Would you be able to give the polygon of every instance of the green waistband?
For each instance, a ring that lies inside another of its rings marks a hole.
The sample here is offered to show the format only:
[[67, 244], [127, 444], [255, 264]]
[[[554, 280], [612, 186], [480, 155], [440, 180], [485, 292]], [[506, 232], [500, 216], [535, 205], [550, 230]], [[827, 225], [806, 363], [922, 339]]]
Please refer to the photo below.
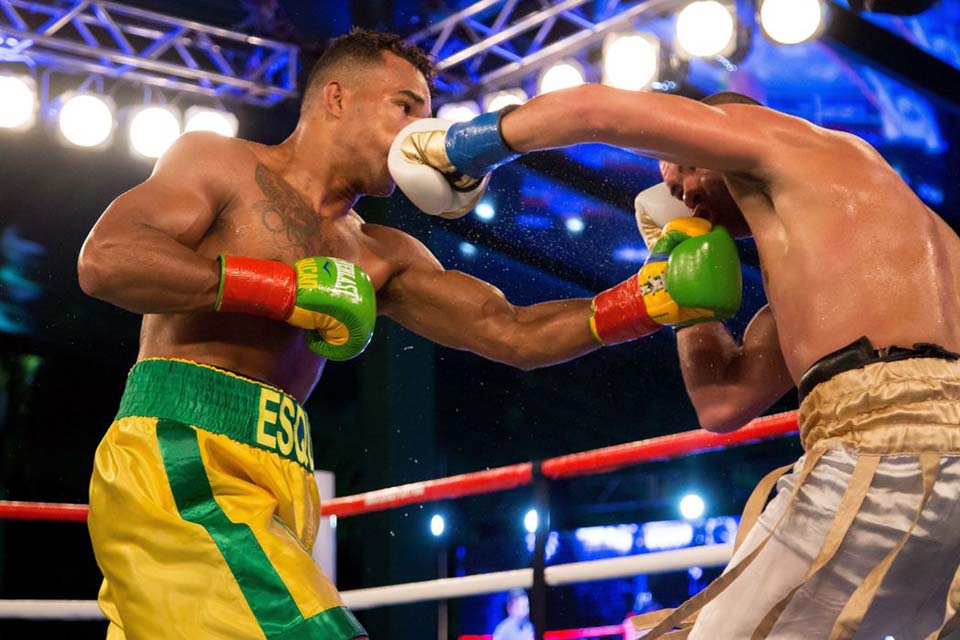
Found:
[[140, 362], [133, 367], [128, 376], [117, 419], [134, 416], [162, 418], [193, 426], [252, 446], [270, 451], [297, 463], [312, 471], [314, 466], [310, 428], [306, 413], [294, 398], [277, 389], [212, 367], [179, 360], [152, 359]]

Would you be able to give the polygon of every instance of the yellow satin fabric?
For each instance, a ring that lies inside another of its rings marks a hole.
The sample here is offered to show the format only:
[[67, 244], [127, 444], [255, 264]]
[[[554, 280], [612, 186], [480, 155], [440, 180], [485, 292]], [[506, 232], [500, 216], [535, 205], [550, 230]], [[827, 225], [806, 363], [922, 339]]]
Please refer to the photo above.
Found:
[[[178, 511], [165, 470], [157, 440], [157, 418], [127, 417], [113, 423], [97, 450], [91, 483], [89, 529], [96, 559], [104, 575], [99, 605], [111, 623], [107, 638], [117, 640], [182, 638], [192, 640], [204, 638], [260, 639], [265, 637], [221, 552], [203, 526], [184, 520]], [[342, 604], [335, 589], [310, 556], [320, 517], [320, 499], [311, 473], [295, 462], [215, 433], [196, 430], [201, 457], [216, 502], [231, 522], [247, 525], [303, 615], [309, 617]]]
[[[914, 359], [876, 364], [843, 373], [817, 386], [805, 399], [798, 414], [801, 440], [808, 455], [780, 517], [755, 548], [703, 591], [671, 614], [668, 610], [633, 619], [636, 629], [643, 630], [660, 623], [645, 639], [674, 637], [668, 629], [695, 620], [698, 611], [730, 586], [758, 554], [788, 514], [812, 467], [825, 452], [837, 447], [848, 447], [855, 451], [856, 465], [847, 482], [847, 489], [829, 525], [828, 532], [802, 580], [764, 615], [753, 632], [752, 640], [770, 637], [778, 618], [798, 590], [833, 559], [862, 506], [876, 470], [884, 456], [916, 456], [921, 470], [922, 489], [913, 522], [854, 590], [836, 620], [829, 636], [831, 640], [853, 639], [887, 573], [911, 537], [936, 486], [942, 461], [960, 454], [960, 363], [936, 359]], [[944, 637], [960, 625], [956, 611], [960, 596], [960, 568], [956, 571], [944, 607], [943, 627], [930, 633], [928, 640]], [[755, 508], [744, 512], [738, 544], [755, 520]], [[769, 494], [770, 482], [761, 482], [748, 504], [754, 505]], [[711, 630], [693, 627], [693, 636], [708, 638]], [[686, 627], [681, 634], [684, 638], [692, 632]], [[917, 585], [905, 585], [901, 588], [912, 589]]]

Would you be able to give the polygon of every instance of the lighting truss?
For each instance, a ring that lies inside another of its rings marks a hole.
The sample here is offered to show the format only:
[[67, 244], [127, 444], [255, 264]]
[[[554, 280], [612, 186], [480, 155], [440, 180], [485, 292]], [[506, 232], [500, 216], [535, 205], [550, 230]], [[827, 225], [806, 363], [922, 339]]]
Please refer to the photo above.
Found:
[[299, 50], [297, 46], [100, 0], [0, 0], [0, 61], [16, 61], [52, 71], [86, 74], [102, 82], [117, 81], [221, 99], [227, 98], [260, 105], [271, 105], [297, 95], [296, 80]]
[[627, 27], [644, 18], [650, 19], [682, 7], [686, 0], [541, 0], [534, 2], [515, 0], [481, 0], [413, 35], [407, 39], [427, 49], [437, 58], [439, 71], [438, 88], [452, 100], [510, 86], [543, 67], [601, 41], [606, 34]]

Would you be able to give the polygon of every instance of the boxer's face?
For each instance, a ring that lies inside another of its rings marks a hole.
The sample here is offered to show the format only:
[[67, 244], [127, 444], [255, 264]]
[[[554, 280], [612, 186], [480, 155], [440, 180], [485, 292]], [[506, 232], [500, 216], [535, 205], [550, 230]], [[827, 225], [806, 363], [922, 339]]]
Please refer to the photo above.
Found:
[[665, 182], [674, 197], [683, 202], [695, 217], [706, 219], [715, 225], [723, 225], [735, 237], [750, 236], [750, 230], [737, 204], [729, 192], [721, 172], [713, 170], [661, 162], [660, 169]]
[[362, 141], [366, 148], [364, 165], [370, 174], [366, 192], [372, 195], [389, 195], [395, 187], [387, 168], [387, 158], [390, 146], [401, 129], [416, 119], [431, 116], [431, 104], [429, 87], [422, 73], [407, 61], [391, 53], [383, 53], [384, 64], [366, 78], [357, 93], [357, 111], [354, 115], [357, 125], [355, 132], [358, 140]]

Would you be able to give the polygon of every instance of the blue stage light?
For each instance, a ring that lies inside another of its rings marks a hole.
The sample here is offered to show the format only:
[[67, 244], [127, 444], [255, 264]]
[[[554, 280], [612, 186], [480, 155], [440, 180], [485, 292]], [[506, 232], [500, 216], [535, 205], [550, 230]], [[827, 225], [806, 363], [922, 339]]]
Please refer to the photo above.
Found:
[[535, 509], [531, 509], [526, 514], [523, 522], [525, 530], [530, 533], [535, 533], [539, 525], [539, 518], [538, 513]]
[[568, 231], [573, 234], [577, 234], [582, 233], [585, 228], [585, 224], [582, 218], [576, 217], [571, 217], [566, 219], [565, 225]]
[[494, 207], [488, 202], [479, 202], [474, 211], [478, 218], [484, 221], [490, 221], [494, 219], [496, 212]]

